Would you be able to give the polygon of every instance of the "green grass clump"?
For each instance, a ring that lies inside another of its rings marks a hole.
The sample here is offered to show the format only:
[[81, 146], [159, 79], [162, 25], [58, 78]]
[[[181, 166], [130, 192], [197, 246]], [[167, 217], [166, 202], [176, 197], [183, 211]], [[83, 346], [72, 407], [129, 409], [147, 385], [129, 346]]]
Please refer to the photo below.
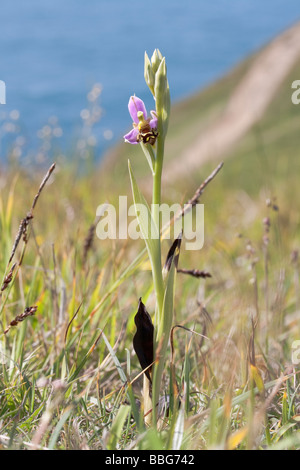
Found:
[[[295, 250], [299, 245], [298, 220], [282, 195], [287, 182], [278, 187], [278, 210], [260, 196], [256, 200], [247, 195], [238, 198], [235, 190], [224, 192], [222, 171], [205, 193], [206, 237], [205, 246], [199, 253], [182, 252], [179, 267], [205, 269], [213, 276], [205, 280], [179, 274], [175, 307], [176, 323], [206, 336], [202, 337], [182, 329], [174, 329], [174, 371], [182, 406], [177, 408], [168, 365], [165, 376], [165, 393], [171, 400], [171, 406], [160, 431], [144, 428], [139, 402], [141, 395], [140, 367], [133, 352], [134, 318], [139, 296], [147, 298], [151, 307], [151, 275], [146, 256], [126, 273], [129, 264], [143, 248], [142, 243], [125, 241], [99, 241], [93, 232], [96, 206], [104, 201], [100, 181], [92, 177], [76, 177], [67, 171], [57, 169], [41, 193], [28, 228], [27, 241], [21, 240], [12, 263], [22, 261], [14, 270], [12, 280], [1, 296], [2, 330], [6, 331], [10, 322], [32, 305], [38, 306], [36, 312], [13, 325], [6, 334], [1, 335], [1, 366], [0, 383], [1, 443], [4, 448], [103, 449], [127, 449], [282, 448], [299, 448], [297, 378], [291, 361], [292, 344], [299, 336], [297, 313], [299, 306], [299, 264]], [[15, 172], [7, 177], [1, 192], [1, 272], [7, 274], [7, 265], [20, 221], [26, 215], [39, 186], [41, 176]], [[250, 369], [249, 356], [252, 334], [251, 318], [259, 319], [254, 336], [255, 362]], [[262, 221], [267, 217], [271, 220], [269, 230]], [[109, 200], [115, 196], [106, 193], [105, 198]], [[166, 252], [170, 242], [165, 241]]]

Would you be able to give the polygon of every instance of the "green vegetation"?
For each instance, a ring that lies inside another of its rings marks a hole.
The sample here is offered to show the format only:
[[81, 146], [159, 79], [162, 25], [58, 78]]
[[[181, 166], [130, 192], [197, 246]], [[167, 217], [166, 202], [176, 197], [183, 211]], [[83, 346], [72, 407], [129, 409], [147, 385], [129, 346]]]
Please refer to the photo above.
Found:
[[[200, 201], [205, 204], [205, 244], [200, 252], [180, 252], [179, 268], [206, 270], [212, 278], [199, 279], [178, 273], [175, 303], [175, 324], [187, 327], [173, 329], [174, 358], [170, 351], [164, 377], [165, 393], [171, 404], [159, 430], [144, 427], [141, 410], [142, 374], [131, 343], [135, 332], [134, 318], [140, 297], [147, 300], [148, 313], [153, 314], [155, 305], [150, 267], [146, 255], [133, 262], [144, 248], [142, 240], [100, 241], [95, 234], [96, 206], [105, 202], [116, 203], [120, 194], [131, 194], [127, 160], [129, 155], [138, 179], [148, 174], [148, 163], [134, 147], [122, 144], [102, 171], [94, 170], [80, 177], [74, 169], [62, 164], [57, 166], [41, 193], [12, 261], [8, 264], [21, 221], [29, 212], [44, 174], [15, 167], [6, 169], [0, 180], [0, 222], [1, 232], [0, 270], [5, 288], [1, 294], [0, 377], [0, 443], [2, 448], [93, 449], [300, 449], [299, 365], [292, 364], [293, 341], [300, 339], [299, 314], [300, 309], [299, 264], [300, 233], [299, 210], [300, 189], [299, 185], [300, 107], [291, 104], [290, 82], [300, 77], [299, 64], [283, 84], [264, 116], [225, 160], [223, 169], [207, 187]], [[182, 103], [174, 105], [166, 150], [168, 160], [178, 155], [186, 143], [211, 121], [249, 65], [248, 60], [223, 79]], [[187, 202], [218, 162], [203, 165], [186, 180], [170, 182], [162, 195], [165, 202]], [[172, 371], [178, 386], [181, 405], [172, 385]], [[26, 308], [37, 306], [35, 314], [25, 316]], [[170, 245], [166, 239], [162, 245], [164, 258]], [[11, 282], [6, 278], [15, 262]]]

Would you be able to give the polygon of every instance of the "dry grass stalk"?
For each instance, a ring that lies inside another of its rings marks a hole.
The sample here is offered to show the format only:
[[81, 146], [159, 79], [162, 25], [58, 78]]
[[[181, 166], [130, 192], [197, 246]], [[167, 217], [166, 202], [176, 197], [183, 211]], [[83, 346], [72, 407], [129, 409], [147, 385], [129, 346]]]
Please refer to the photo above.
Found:
[[11, 268], [8, 274], [5, 278], [1, 287], [0, 296], [4, 290], [7, 289], [7, 288], [11, 282], [13, 277], [13, 273], [15, 268], [17, 264], [18, 263], [14, 263]]
[[179, 273], [187, 274], [197, 278], [211, 278], [212, 276], [209, 272], [201, 270], [196, 269], [192, 269], [178, 268], [177, 271]]
[[18, 325], [20, 322], [24, 321], [27, 317], [32, 316], [36, 313], [38, 307], [36, 306], [32, 306], [30, 307], [26, 307], [23, 313], [15, 317], [10, 323], [7, 328], [4, 332], [4, 334], [7, 334], [11, 327], [14, 326]]
[[208, 184], [212, 181], [222, 168], [224, 164], [222, 161], [213, 171], [202, 183], [197, 189], [192, 197], [174, 217], [164, 226], [162, 230], [162, 235], [169, 230], [167, 229], [176, 223], [180, 218], [185, 216], [196, 204], [198, 204], [200, 198]]
[[15, 254], [17, 248], [22, 237], [25, 244], [28, 240], [27, 235], [27, 230], [30, 220], [33, 219], [33, 212], [36, 205], [39, 197], [43, 189], [55, 168], [56, 163], [53, 163], [46, 174], [41, 183], [38, 191], [34, 198], [32, 205], [30, 210], [24, 219], [22, 219], [12, 250], [8, 264], [11, 262]]
[[[85, 265], [87, 260], [88, 254], [88, 253], [91, 249], [92, 248], [95, 235], [96, 227], [102, 216], [102, 213], [96, 217], [94, 221], [90, 226], [86, 237], [84, 241], [83, 254], [83, 258], [82, 256], [83, 261], [83, 265]], [[104, 214], [104, 209], [103, 212]]]
[[93, 223], [89, 228], [88, 233], [84, 241], [83, 254], [83, 263], [85, 266], [87, 259], [87, 257], [88, 253], [92, 247], [94, 239], [95, 231], [96, 227], [96, 223]]

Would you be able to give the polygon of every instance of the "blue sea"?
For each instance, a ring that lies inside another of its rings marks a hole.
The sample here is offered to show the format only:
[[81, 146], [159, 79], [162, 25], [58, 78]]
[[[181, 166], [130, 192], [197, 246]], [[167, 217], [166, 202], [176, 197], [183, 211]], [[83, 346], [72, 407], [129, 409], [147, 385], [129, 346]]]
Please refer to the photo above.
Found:
[[[299, 0], [184, 0], [154, 0], [150, 1], [102, 0], [1, 0], [0, 46], [0, 79], [6, 82], [6, 104], [0, 106], [0, 154], [3, 161], [5, 144], [17, 142], [20, 155], [43, 146], [45, 153], [51, 147], [67, 153], [80, 141], [83, 149], [85, 139], [90, 131], [89, 144], [95, 147], [98, 158], [131, 127], [131, 120], [127, 110], [129, 96], [135, 94], [145, 100], [148, 107], [153, 107], [150, 93], [144, 82], [143, 73], [144, 52], [151, 56], [154, 49], [158, 47], [166, 57], [172, 101], [182, 99], [216, 79], [249, 54], [257, 50], [276, 35], [300, 19], [300, 4]], [[102, 117], [94, 123], [92, 130], [90, 125], [85, 125], [94, 114], [100, 118], [99, 103]]]

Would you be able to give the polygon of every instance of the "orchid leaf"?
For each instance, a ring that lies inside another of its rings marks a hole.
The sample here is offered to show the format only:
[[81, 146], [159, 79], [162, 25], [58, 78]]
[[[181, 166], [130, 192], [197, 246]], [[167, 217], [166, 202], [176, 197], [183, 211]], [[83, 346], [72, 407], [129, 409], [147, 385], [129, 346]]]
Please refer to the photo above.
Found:
[[152, 147], [148, 144], [143, 144], [145, 143], [141, 142], [140, 145], [145, 155], [151, 171], [153, 175], [154, 172], [155, 158], [155, 156]]
[[180, 234], [177, 239], [173, 242], [168, 252], [165, 263], [164, 268], [163, 268], [165, 272], [169, 272], [172, 263], [173, 261], [177, 270], [178, 265], [178, 261], [181, 244], [182, 238], [182, 234]]
[[166, 285], [165, 290], [163, 308], [162, 320], [160, 323], [158, 333], [159, 337], [161, 337], [163, 333], [167, 332], [168, 338], [170, 333], [172, 325], [173, 317], [174, 294], [175, 290], [176, 274], [176, 269], [177, 271], [179, 257], [182, 238], [182, 234], [181, 233], [174, 242], [169, 250], [164, 267], [164, 272], [167, 273]]
[[151, 318], [144, 305], [140, 297], [137, 314], [135, 316], [135, 322], [137, 329], [136, 333], [133, 339], [133, 345], [141, 366], [143, 370], [146, 369], [145, 374], [151, 383], [151, 367], [149, 367], [153, 362], [153, 343], [154, 329]]
[[152, 217], [151, 212], [147, 203], [144, 197], [140, 191], [135, 179], [130, 163], [128, 162], [130, 176], [133, 196], [135, 209], [136, 214], [142, 235], [145, 241], [151, 265], [152, 270], [156, 272], [160, 267], [161, 260], [160, 259], [160, 245], [159, 234], [158, 229]]
[[173, 314], [174, 295], [175, 287], [176, 270], [174, 260], [171, 265], [166, 284], [164, 299], [163, 308], [162, 320], [159, 326], [159, 335], [160, 337], [167, 332], [170, 332], [172, 326]]
[[[167, 279], [164, 298], [162, 314], [161, 318], [159, 319], [157, 332], [156, 339], [157, 349], [159, 352], [159, 357], [161, 358], [165, 358], [167, 348], [171, 329], [173, 320], [174, 289], [175, 283], [175, 277], [176, 271], [174, 262], [172, 262], [169, 273]], [[162, 376], [165, 365], [165, 360], [158, 360], [154, 369], [153, 378], [153, 397], [154, 403], [158, 403], [159, 391]], [[154, 358], [157, 360], [159, 358]]]
[[[163, 304], [162, 315], [158, 323], [156, 342], [158, 346], [160, 357], [165, 357], [173, 321], [174, 299], [176, 276], [176, 271], [179, 255], [182, 235], [180, 234], [173, 244], [169, 251], [165, 265], [167, 273], [166, 283]], [[159, 388], [164, 367], [165, 367], [165, 361], [159, 360], [154, 370], [153, 379], [153, 390], [155, 403], [158, 399], [159, 395]]]

